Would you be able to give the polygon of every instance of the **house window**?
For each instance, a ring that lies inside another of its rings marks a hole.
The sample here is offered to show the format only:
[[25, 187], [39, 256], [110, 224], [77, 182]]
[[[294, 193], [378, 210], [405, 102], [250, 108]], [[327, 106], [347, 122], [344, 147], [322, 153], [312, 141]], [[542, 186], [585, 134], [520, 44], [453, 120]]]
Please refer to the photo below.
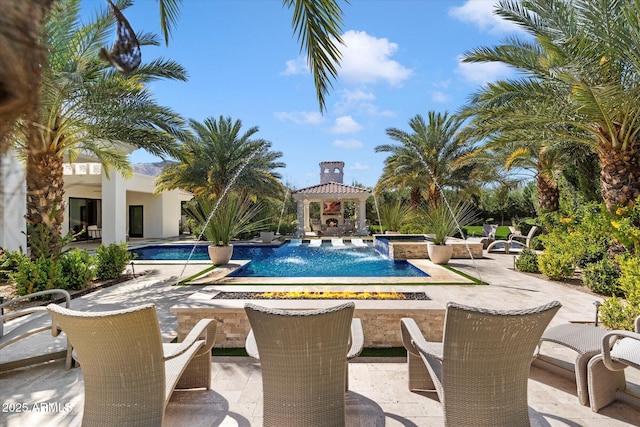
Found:
[[[69, 231], [74, 234], [76, 234], [83, 230], [86, 230], [88, 225], [95, 225], [99, 228], [102, 228], [101, 217], [101, 199], [73, 198], [69, 198]], [[87, 233], [85, 232], [81, 238], [88, 238]]]

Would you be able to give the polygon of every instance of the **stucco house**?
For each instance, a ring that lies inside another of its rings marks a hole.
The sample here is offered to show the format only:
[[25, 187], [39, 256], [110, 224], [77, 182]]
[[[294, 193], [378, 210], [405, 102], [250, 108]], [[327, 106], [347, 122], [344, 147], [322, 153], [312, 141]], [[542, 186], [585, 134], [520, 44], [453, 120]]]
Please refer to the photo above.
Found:
[[[99, 163], [87, 156], [73, 163], [64, 164], [65, 212], [63, 232], [80, 230], [84, 227], [89, 228], [89, 237], [100, 238], [104, 244], [122, 242], [132, 238], [166, 238], [180, 235], [181, 203], [192, 198], [190, 193], [178, 190], [154, 194], [155, 181], [156, 177], [137, 173], [130, 179], [125, 179], [115, 171], [111, 171], [108, 180]], [[26, 224], [24, 218], [26, 202], [26, 187], [24, 183], [24, 172], [14, 156], [8, 154], [2, 160], [0, 167], [2, 191], [0, 195], [0, 247], [9, 250], [26, 249]]]

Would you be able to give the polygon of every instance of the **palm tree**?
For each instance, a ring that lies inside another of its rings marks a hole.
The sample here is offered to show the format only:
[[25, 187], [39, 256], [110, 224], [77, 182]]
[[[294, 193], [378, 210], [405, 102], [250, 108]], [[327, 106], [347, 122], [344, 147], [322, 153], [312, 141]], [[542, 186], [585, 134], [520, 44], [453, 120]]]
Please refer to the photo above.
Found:
[[375, 147], [375, 152], [390, 152], [390, 156], [386, 159], [383, 173], [377, 185], [378, 189], [393, 188], [410, 189], [412, 206], [419, 204], [423, 197], [421, 193], [426, 192], [426, 200], [430, 203], [440, 201], [442, 188], [451, 188], [466, 191], [475, 191], [469, 180], [475, 165], [469, 164], [457, 167], [454, 162], [472, 149], [459, 131], [463, 123], [461, 118], [446, 113], [442, 114], [430, 110], [427, 123], [421, 115], [417, 115], [408, 122], [412, 133], [395, 128], [389, 128], [385, 131], [390, 138], [401, 144], [385, 144]]
[[[467, 62], [501, 62], [514, 66], [523, 76], [517, 80], [490, 85], [486, 91], [487, 98], [492, 97], [497, 104], [506, 103], [513, 99], [529, 99], [533, 108], [528, 114], [511, 115], [510, 120], [530, 129], [532, 125], [553, 134], [556, 141], [573, 142], [587, 145], [597, 153], [600, 163], [600, 180], [603, 199], [610, 210], [619, 205], [631, 205], [640, 194], [640, 144], [637, 138], [640, 127], [640, 105], [636, 102], [640, 94], [640, 56], [636, 50], [640, 42], [639, 8], [635, 1], [601, 1], [579, 0], [568, 2], [561, 0], [533, 0], [525, 3], [514, 1], [499, 2], [496, 13], [514, 22], [534, 37], [533, 43], [514, 38], [502, 45], [492, 48], [478, 48], [464, 55]], [[551, 98], [555, 102], [540, 102]], [[535, 112], [535, 121], [531, 117], [531, 112]]]
[[[6, 137], [19, 117], [37, 108], [37, 97], [40, 81], [40, 70], [44, 60], [43, 49], [38, 40], [45, 19], [53, 6], [63, 5], [67, 0], [5, 0], [3, 4], [3, 18], [0, 23], [5, 30], [0, 33], [0, 55], [3, 59], [4, 66], [0, 68], [0, 82], [4, 82], [0, 99], [0, 155], [7, 151], [8, 145]], [[331, 86], [331, 80], [336, 78], [338, 65], [341, 57], [339, 46], [342, 42], [341, 36], [342, 12], [338, 0], [282, 0], [283, 7], [293, 11], [292, 27], [299, 40], [302, 49], [307, 55], [307, 61], [314, 79], [317, 97], [321, 112], [325, 107], [325, 97]], [[159, 6], [161, 27], [167, 44], [170, 34], [178, 19], [181, 0], [157, 0]], [[129, 0], [120, 0], [115, 3], [122, 10], [133, 2]]]
[[[342, 12], [338, 0], [282, 0], [282, 5], [289, 10], [293, 9], [292, 27], [301, 45], [300, 50], [306, 52], [308, 64], [314, 79], [319, 107], [322, 112], [325, 108], [325, 96], [328, 92], [331, 85], [331, 80], [337, 78], [337, 66], [341, 58], [339, 47], [342, 42], [341, 36]], [[162, 30], [165, 36], [165, 41], [168, 45], [168, 39], [171, 29], [176, 22], [179, 14], [179, 5], [183, 0], [158, 0], [160, 8], [160, 17]]]
[[[177, 155], [177, 137], [182, 131], [183, 120], [168, 108], [158, 105], [152, 97], [146, 85], [150, 81], [161, 78], [186, 80], [184, 68], [173, 62], [159, 59], [143, 65], [131, 75], [125, 76], [107, 68], [107, 64], [97, 59], [97, 52], [105, 43], [105, 39], [114, 23], [113, 17], [106, 14], [97, 17], [95, 22], [82, 26], [79, 22], [79, 0], [70, 0], [57, 3], [45, 27], [48, 59], [43, 68], [38, 110], [30, 113], [28, 119], [20, 122], [14, 143], [25, 158], [27, 182], [27, 227], [48, 233], [50, 241], [46, 246], [54, 256], [60, 252], [60, 240], [64, 209], [63, 164], [65, 160], [73, 162], [82, 154], [95, 156], [108, 174], [111, 168], [126, 176], [132, 173], [124, 146], [144, 148], [159, 156]], [[139, 37], [141, 44], [159, 44], [154, 36], [142, 33]], [[41, 254], [31, 253], [35, 258]]]
[[277, 160], [282, 157], [282, 153], [270, 150], [272, 144], [266, 140], [252, 138], [258, 131], [258, 127], [252, 127], [242, 133], [242, 121], [220, 116], [218, 120], [210, 117], [201, 123], [195, 120], [189, 120], [192, 131], [184, 140], [179, 162], [167, 165], [158, 179], [156, 187], [157, 192], [176, 189], [181, 189], [192, 192], [197, 197], [220, 197], [225, 189], [233, 184], [247, 194], [254, 196], [282, 198], [284, 194], [284, 188], [279, 180], [281, 176], [273, 170], [286, 166]]
[[[566, 154], [580, 152], [574, 146], [554, 140], [555, 134], [548, 132], [545, 127], [537, 125], [536, 112], [544, 108], [547, 101], [542, 98], [536, 98], [534, 104], [532, 99], [505, 96], [498, 100], [500, 91], [499, 86], [504, 89], [506, 83], [500, 82], [482, 90], [472, 98], [470, 104], [463, 109], [461, 116], [472, 119], [464, 131], [469, 138], [481, 141], [476, 149], [458, 161], [460, 165], [474, 162], [495, 167], [502, 167], [507, 174], [515, 169], [521, 174], [532, 172], [536, 179], [539, 206], [542, 211], [559, 211], [560, 192], [558, 186], [558, 178], [567, 162], [576, 160]], [[524, 121], [520, 119], [527, 115], [530, 120]]]

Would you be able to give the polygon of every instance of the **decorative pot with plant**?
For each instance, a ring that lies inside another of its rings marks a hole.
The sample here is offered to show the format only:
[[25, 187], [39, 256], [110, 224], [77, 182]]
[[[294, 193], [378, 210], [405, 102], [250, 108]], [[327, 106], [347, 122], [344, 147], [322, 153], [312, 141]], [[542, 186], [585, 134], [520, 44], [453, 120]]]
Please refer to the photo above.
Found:
[[252, 203], [249, 198], [229, 193], [217, 206], [217, 199], [211, 199], [202, 197], [194, 198], [186, 210], [187, 214], [196, 221], [200, 230], [197, 236], [201, 235], [211, 243], [208, 250], [211, 261], [215, 265], [227, 264], [232, 256], [233, 248], [230, 244], [231, 240], [245, 233], [253, 233], [267, 228], [266, 219], [254, 220], [262, 209], [262, 205], [258, 203]]
[[427, 247], [428, 253], [431, 261], [437, 264], [445, 264], [449, 262], [453, 252], [453, 246], [447, 246], [446, 243], [449, 237], [455, 234], [459, 227], [461, 228], [474, 222], [476, 215], [471, 205], [465, 202], [460, 202], [450, 207], [443, 201], [439, 201], [429, 205], [419, 217], [426, 233], [430, 238], [431, 242]]

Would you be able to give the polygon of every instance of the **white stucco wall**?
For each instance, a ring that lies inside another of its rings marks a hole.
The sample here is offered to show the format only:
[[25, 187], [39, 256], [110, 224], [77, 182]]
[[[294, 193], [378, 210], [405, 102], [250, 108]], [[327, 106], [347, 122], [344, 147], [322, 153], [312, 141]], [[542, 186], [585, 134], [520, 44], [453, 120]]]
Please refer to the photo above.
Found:
[[[126, 180], [112, 172], [108, 180], [105, 176], [77, 175], [65, 176], [66, 199], [67, 205], [70, 197], [102, 199], [102, 240], [104, 244], [123, 241], [129, 236], [129, 207], [133, 205], [143, 206], [143, 238], [165, 238], [179, 236], [179, 224], [181, 213], [181, 201], [191, 200], [192, 195], [179, 191], [165, 192], [159, 195], [153, 194], [155, 186], [155, 177], [138, 175]], [[68, 210], [65, 214], [65, 222], [63, 230], [68, 230], [69, 224]]]
[[26, 251], [27, 247], [26, 240], [26, 222], [24, 218], [26, 207], [26, 187], [24, 171], [13, 154], [8, 153], [0, 158], [0, 247], [10, 251]]

